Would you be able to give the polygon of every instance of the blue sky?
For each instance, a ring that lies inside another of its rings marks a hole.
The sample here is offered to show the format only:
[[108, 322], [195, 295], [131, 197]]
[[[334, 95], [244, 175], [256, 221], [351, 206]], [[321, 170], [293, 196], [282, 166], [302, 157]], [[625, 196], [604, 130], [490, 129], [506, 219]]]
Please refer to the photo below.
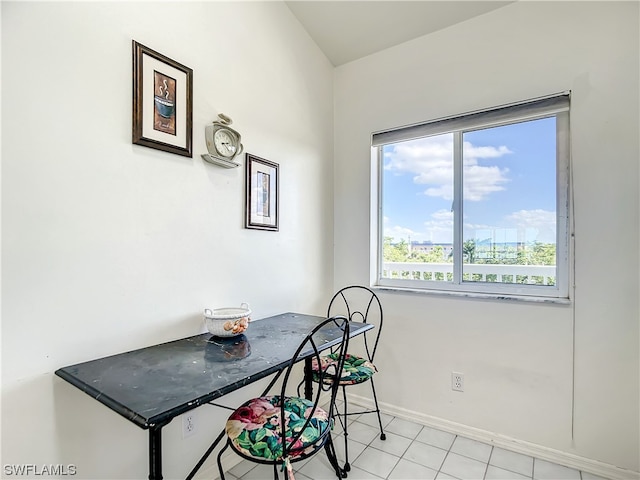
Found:
[[[555, 116], [521, 123], [472, 131], [464, 134], [464, 202], [464, 237], [482, 240], [492, 237], [496, 242], [533, 241], [555, 243], [556, 179], [556, 131]], [[453, 135], [445, 134], [385, 146], [383, 160], [383, 202], [384, 234], [397, 240], [452, 242], [453, 218], [451, 210], [453, 196]]]

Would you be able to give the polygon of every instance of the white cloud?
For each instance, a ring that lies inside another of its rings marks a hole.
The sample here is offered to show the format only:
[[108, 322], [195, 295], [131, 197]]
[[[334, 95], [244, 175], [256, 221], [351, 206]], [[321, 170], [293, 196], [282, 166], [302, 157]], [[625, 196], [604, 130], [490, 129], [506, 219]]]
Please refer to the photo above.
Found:
[[[423, 223], [424, 229], [415, 230], [397, 225], [393, 226], [384, 226], [384, 237], [393, 237], [394, 241], [399, 241], [403, 239], [407, 242], [409, 238], [413, 241], [430, 241], [436, 243], [451, 243], [453, 238], [453, 212], [445, 210], [440, 210], [431, 214], [429, 219]], [[385, 225], [387, 220], [385, 216]]]
[[534, 209], [532, 210], [520, 210], [505, 216], [503, 222], [499, 225], [473, 224], [465, 223], [464, 227], [465, 233], [465, 237], [478, 238], [491, 238], [495, 241], [500, 242], [532, 242], [536, 241], [544, 243], [555, 243], [556, 239], [556, 213], [552, 211], [548, 211], [540, 209]]
[[538, 241], [544, 243], [556, 243], [556, 212], [539, 209], [533, 210], [523, 210], [517, 211], [505, 217], [506, 221], [514, 225], [519, 231], [524, 232], [525, 241]]
[[513, 153], [505, 146], [501, 146], [497, 148], [492, 146], [475, 146], [468, 142], [464, 142], [463, 148], [463, 152], [465, 157], [478, 159], [479, 158], [495, 158], [500, 157], [506, 154]]
[[452, 224], [453, 220], [453, 212], [449, 210], [447, 210], [441, 209], [431, 214], [431, 217], [435, 220], [448, 222]]
[[[504, 222], [500, 225], [464, 223], [465, 238], [492, 238], [495, 242], [538, 241], [544, 243], [555, 243], [556, 228], [555, 224], [556, 216], [555, 212], [538, 209], [532, 210], [519, 210], [504, 217]], [[453, 243], [453, 212], [446, 210], [440, 210], [431, 214], [429, 219], [423, 223], [424, 230], [415, 230], [397, 225], [385, 228], [385, 236], [392, 236], [396, 242], [402, 239], [407, 241], [410, 237], [412, 241], [431, 241], [435, 243]]]
[[[392, 172], [412, 174], [414, 183], [428, 186], [424, 191], [425, 195], [449, 200], [453, 200], [453, 134], [446, 134], [400, 143], [394, 146], [392, 151], [385, 153], [386, 163], [384, 169]], [[464, 194], [466, 200], [479, 201], [496, 191], [504, 190], [504, 184], [509, 181], [507, 175], [510, 170], [496, 166], [487, 166], [479, 164], [478, 160], [492, 158], [499, 158], [512, 152], [505, 146], [475, 146], [468, 142], [464, 142], [463, 148], [464, 154]]]
[[453, 240], [453, 212], [446, 210], [440, 210], [431, 214], [431, 219], [423, 223], [427, 232], [427, 239], [435, 243], [451, 243]]
[[507, 221], [512, 223], [517, 226], [522, 227], [551, 228], [555, 229], [556, 221], [556, 212], [539, 209], [533, 210], [521, 210], [513, 213], [505, 217]]
[[475, 164], [466, 164], [465, 161], [463, 191], [464, 189], [464, 199], [470, 201], [480, 201], [492, 193], [504, 190], [503, 184], [509, 181], [506, 176], [508, 169], [501, 169], [496, 166], [482, 166]]
[[395, 225], [389, 227], [385, 226], [383, 235], [386, 237], [392, 237], [394, 241], [399, 241], [404, 239], [407, 242], [410, 237], [412, 241], [421, 241], [423, 236], [409, 228], [399, 226]]

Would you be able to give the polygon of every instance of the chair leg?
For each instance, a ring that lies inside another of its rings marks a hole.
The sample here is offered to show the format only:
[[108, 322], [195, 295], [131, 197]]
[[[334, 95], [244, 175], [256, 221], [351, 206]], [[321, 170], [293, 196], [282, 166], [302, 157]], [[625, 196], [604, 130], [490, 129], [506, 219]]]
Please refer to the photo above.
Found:
[[380, 428], [380, 433], [381, 431], [380, 438], [382, 441], [386, 440], [386, 435], [384, 432], [381, 420], [380, 410], [378, 404], [376, 392], [373, 380], [373, 378], [370, 379], [372, 389], [375, 406], [375, 410], [377, 415]]
[[228, 441], [223, 448], [220, 451], [217, 457], [217, 463], [219, 471], [220, 476], [220, 480], [225, 480], [224, 472], [222, 467], [221, 458], [221, 457], [223, 453], [228, 447]]
[[343, 414], [344, 418], [343, 427], [343, 431], [345, 450], [345, 463], [343, 468], [343, 472], [345, 473], [350, 471], [350, 468], [348, 452], [348, 411], [347, 404], [346, 387], [342, 385], [343, 397]]
[[324, 446], [327, 456], [338, 478], [346, 478], [347, 474], [340, 468], [337, 457], [331, 434], [329, 434], [328, 438]]

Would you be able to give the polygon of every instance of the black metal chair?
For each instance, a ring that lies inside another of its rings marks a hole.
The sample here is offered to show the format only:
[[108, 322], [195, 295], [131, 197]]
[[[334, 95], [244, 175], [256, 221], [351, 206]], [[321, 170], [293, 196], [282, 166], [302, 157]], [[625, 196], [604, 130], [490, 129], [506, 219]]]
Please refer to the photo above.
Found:
[[[227, 438], [226, 444], [218, 454], [217, 461], [221, 480], [225, 480], [221, 459], [223, 452], [229, 447], [243, 458], [256, 463], [273, 465], [274, 479], [278, 480], [278, 467], [285, 471], [285, 478], [293, 479], [292, 463], [308, 458], [324, 448], [338, 478], [343, 476], [335, 452], [330, 432], [333, 428], [335, 399], [339, 385], [326, 379], [334, 376], [343, 369], [349, 338], [349, 322], [345, 316], [329, 318], [313, 329], [297, 349], [286, 368], [279, 395], [267, 395], [249, 400], [232, 413], [225, 426]], [[310, 364], [314, 375], [318, 380], [318, 387], [308, 400], [299, 396], [300, 385], [293, 397], [287, 393], [290, 378], [296, 363], [303, 359]], [[331, 348], [337, 355], [336, 362], [324, 362], [318, 346], [325, 344], [328, 332], [333, 332], [330, 338], [334, 338], [337, 330], [340, 340]], [[319, 407], [320, 400], [325, 401], [326, 392], [330, 392], [328, 410]]]
[[[350, 471], [350, 466], [348, 452], [348, 416], [357, 415], [376, 412], [380, 429], [380, 440], [386, 440], [381, 418], [373, 377], [377, 370], [373, 363], [383, 324], [383, 310], [379, 298], [370, 288], [355, 285], [342, 288], [333, 296], [328, 308], [328, 316], [337, 315], [344, 315], [351, 321], [375, 324], [375, 328], [362, 335], [364, 347], [361, 355], [346, 353], [343, 370], [338, 383], [342, 388], [343, 404], [342, 413], [336, 407], [336, 414], [343, 429], [345, 452], [345, 463], [343, 469], [344, 474]], [[361, 384], [368, 381], [371, 385], [373, 396], [374, 410], [367, 410], [349, 411], [346, 392], [346, 388], [351, 385]], [[338, 357], [334, 352], [329, 357], [337, 361]]]

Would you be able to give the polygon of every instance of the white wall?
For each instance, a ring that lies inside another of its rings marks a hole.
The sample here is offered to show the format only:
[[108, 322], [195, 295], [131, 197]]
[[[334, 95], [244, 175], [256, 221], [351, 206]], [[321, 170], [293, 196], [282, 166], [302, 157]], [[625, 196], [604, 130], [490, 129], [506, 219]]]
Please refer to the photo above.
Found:
[[[639, 11], [637, 2], [518, 2], [485, 15], [337, 68], [335, 72], [335, 286], [369, 281], [369, 250], [352, 248], [369, 243], [370, 134], [376, 131], [564, 91], [572, 90], [572, 138], [575, 197], [575, 294], [572, 306], [504, 302], [397, 293], [381, 293], [387, 319], [380, 354], [379, 396], [386, 408], [447, 427], [569, 462], [593, 461], [591, 467], [609, 469], [611, 475], [624, 476], [639, 469], [639, 309], [638, 305], [639, 151]], [[465, 373], [465, 393], [452, 392], [449, 384], [452, 370]]]
[[[77, 464], [78, 478], [130, 479], [147, 477], [147, 434], [52, 374], [59, 367], [204, 331], [202, 309], [250, 302], [256, 319], [286, 310], [322, 314], [332, 291], [332, 240], [333, 68], [282, 2], [124, 2], [2, 3], [2, 464]], [[193, 158], [182, 157], [131, 144], [132, 39], [194, 69]], [[205, 153], [204, 126], [222, 112], [232, 117], [247, 151], [280, 164], [280, 231], [276, 233], [243, 229], [244, 168], [228, 170], [204, 163], [199, 154]], [[225, 412], [205, 407], [198, 409], [198, 434], [182, 441], [180, 418], [165, 427], [165, 478], [183, 478], [220, 429]], [[246, 391], [228, 399], [231, 404], [250, 394]]]
[[[386, 407], [450, 426], [590, 459], [638, 471], [638, 262], [638, 3], [522, 2], [336, 69], [333, 98], [331, 67], [282, 3], [79, 3], [2, 3], [2, 463], [76, 463], [80, 478], [146, 478], [146, 434], [52, 374], [57, 367], [202, 331], [201, 309], [250, 301], [258, 317], [290, 309], [322, 314], [333, 285], [368, 282], [368, 250], [352, 246], [369, 244], [369, 135], [373, 131], [571, 89], [576, 225], [576, 293], [572, 307], [492, 302], [386, 293], [382, 295], [387, 316], [378, 386]], [[184, 158], [131, 144], [131, 43], [132, 38], [194, 69], [194, 159]], [[232, 116], [248, 151], [281, 164], [281, 230], [277, 234], [242, 229], [244, 173], [203, 164], [204, 128], [220, 111]], [[165, 428], [165, 478], [180, 478], [199, 456], [224, 414], [200, 407], [198, 434], [182, 441], [178, 419]], [[465, 372], [465, 393], [450, 392], [450, 371]], [[334, 101], [336, 156], [332, 166]], [[223, 73], [220, 65], [232, 65], [232, 74]], [[332, 220], [336, 231], [334, 265]], [[245, 393], [228, 398], [231, 405]]]

